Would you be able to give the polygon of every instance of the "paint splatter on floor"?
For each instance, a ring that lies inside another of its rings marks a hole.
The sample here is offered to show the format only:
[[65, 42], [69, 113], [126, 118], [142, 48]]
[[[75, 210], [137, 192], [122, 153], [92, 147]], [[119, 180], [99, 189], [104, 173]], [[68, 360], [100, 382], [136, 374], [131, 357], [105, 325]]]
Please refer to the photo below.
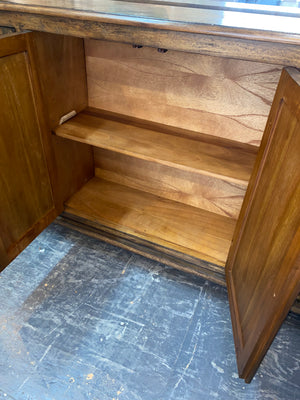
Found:
[[88, 237], [54, 223], [41, 234], [0, 276], [0, 399], [17, 400], [86, 400], [207, 400], [211, 399], [232, 400], [297, 400], [300, 392], [300, 374], [299, 370], [300, 350], [299, 319], [290, 317], [284, 323], [252, 383], [248, 385], [238, 378], [226, 290], [219, 286], [175, 270], [166, 266]]

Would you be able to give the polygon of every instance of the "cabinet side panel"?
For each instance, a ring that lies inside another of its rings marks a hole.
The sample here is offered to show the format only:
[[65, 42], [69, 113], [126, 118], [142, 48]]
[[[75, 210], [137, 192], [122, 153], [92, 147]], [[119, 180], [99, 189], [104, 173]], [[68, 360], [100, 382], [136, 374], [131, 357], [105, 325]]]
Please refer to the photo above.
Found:
[[34, 64], [38, 72], [38, 76], [42, 92], [42, 96], [48, 122], [50, 129], [54, 129], [59, 123], [60, 118], [64, 115], [73, 110], [78, 112], [83, 110], [87, 105], [87, 98], [86, 75], [83, 40], [79, 38], [36, 32], [28, 36], [32, 45]]
[[86, 39], [85, 43], [89, 100], [89, 106], [128, 115], [139, 118], [251, 144], [259, 145], [279, 78], [282, 66], [256, 62], [173, 51], [162, 53], [152, 48], [134, 48], [130, 45]]
[[60, 213], [63, 209], [63, 203], [68, 198], [93, 176], [93, 154], [90, 146], [65, 140], [51, 135], [51, 131], [58, 125], [61, 117], [73, 110], [80, 113], [87, 105], [87, 90], [83, 39], [59, 35], [36, 32], [28, 36], [29, 47], [36, 81], [40, 90], [41, 110], [44, 116], [45, 126], [45, 135], [44, 139], [53, 190], [55, 204]]

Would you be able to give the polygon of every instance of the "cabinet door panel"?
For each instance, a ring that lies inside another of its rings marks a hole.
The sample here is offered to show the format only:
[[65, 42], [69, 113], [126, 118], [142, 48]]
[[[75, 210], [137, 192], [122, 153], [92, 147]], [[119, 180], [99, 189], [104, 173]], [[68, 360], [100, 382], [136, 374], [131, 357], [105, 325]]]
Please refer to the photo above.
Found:
[[[25, 50], [20, 52], [18, 40], [14, 37], [0, 40], [0, 48], [10, 48], [9, 55], [0, 57], [0, 234], [1, 238], [0, 255], [1, 269], [19, 253], [55, 216], [52, 195], [47, 166], [45, 161], [34, 97], [27, 54]], [[21, 34], [20, 42], [25, 43]], [[17, 51], [12, 54], [14, 45]], [[8, 46], [11, 39], [12, 47]]]
[[262, 143], [244, 201], [226, 266], [226, 272], [238, 366], [240, 377], [250, 381], [288, 312], [300, 289], [300, 85], [300, 73], [294, 69], [288, 69], [283, 71], [271, 110]]

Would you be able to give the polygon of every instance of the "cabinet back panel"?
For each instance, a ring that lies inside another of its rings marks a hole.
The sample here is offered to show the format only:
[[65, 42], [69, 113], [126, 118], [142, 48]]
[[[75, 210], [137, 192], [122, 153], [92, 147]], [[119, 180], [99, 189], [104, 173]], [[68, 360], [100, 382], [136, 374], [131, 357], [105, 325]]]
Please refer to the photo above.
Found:
[[94, 40], [86, 40], [85, 43], [89, 106], [169, 125], [252, 144], [259, 145], [279, 78], [282, 66], [241, 60], [172, 51], [161, 53], [153, 48], [134, 48], [130, 45]]
[[237, 219], [245, 193], [246, 186], [241, 184], [231, 182], [213, 177], [182, 170], [124, 155], [114, 152], [97, 148], [94, 148], [95, 170], [95, 175], [100, 178], [153, 194], [165, 198], [203, 209], [221, 215]]

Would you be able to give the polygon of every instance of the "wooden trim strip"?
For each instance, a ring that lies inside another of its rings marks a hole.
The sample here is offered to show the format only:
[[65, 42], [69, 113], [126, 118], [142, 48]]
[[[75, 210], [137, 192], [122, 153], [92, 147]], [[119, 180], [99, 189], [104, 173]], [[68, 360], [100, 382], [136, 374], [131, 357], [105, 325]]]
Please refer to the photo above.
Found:
[[5, 12], [0, 12], [0, 23], [15, 27], [20, 30], [32, 30], [87, 38], [91, 38], [133, 44], [138, 44], [151, 47], [211, 55], [262, 62], [291, 66], [300, 67], [300, 40], [294, 36], [284, 36], [278, 37], [266, 36], [262, 39], [252, 35], [240, 34], [235, 36], [231, 33], [221, 32], [214, 32], [206, 29], [207, 33], [201, 32], [197, 33], [174, 31], [170, 31], [163, 29], [155, 29], [142, 26], [133, 26], [119, 25], [112, 23], [105, 23], [97, 21], [89, 21], [67, 18], [28, 14]]
[[93, 222], [64, 212], [56, 221], [60, 224], [76, 230], [82, 233], [104, 241], [111, 244], [125, 249], [175, 268], [185, 272], [190, 273], [216, 283], [222, 286], [226, 286], [225, 279], [224, 268], [219, 266], [187, 255], [147, 241], [127, 233], [126, 234], [108, 227]]

